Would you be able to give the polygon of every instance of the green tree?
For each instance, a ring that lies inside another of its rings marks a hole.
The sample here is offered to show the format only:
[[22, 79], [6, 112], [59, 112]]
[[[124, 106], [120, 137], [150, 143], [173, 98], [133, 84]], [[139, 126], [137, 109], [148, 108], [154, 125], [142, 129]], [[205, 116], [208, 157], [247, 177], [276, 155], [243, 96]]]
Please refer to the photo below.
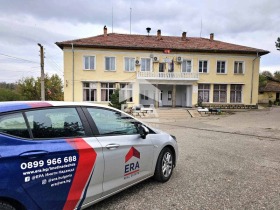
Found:
[[121, 108], [122, 104], [126, 104], [126, 100], [120, 101], [120, 89], [116, 89], [112, 95], [111, 94], [111, 99], [109, 105], [110, 106], [118, 109], [121, 110]]
[[[28, 77], [18, 81], [17, 90], [20, 95], [22, 95], [24, 100], [40, 100], [41, 98], [41, 82], [40, 77], [35, 78], [33, 77]], [[59, 101], [63, 100], [63, 88], [62, 81], [57, 74], [50, 76], [46, 74], [45, 77], [45, 99], [48, 100], [54, 100]]]
[[18, 101], [22, 99], [21, 95], [19, 94], [14, 90], [9, 89], [5, 88], [0, 88], [0, 101]]
[[273, 74], [269, 71], [264, 71], [260, 74], [267, 77], [273, 78]]
[[279, 50], [280, 50], [280, 37], [278, 37], [276, 43], [275, 41], [276, 49]]
[[280, 71], [275, 71], [274, 73], [274, 77], [275, 79], [280, 81]]
[[265, 87], [267, 83], [267, 77], [264, 75], [260, 74], [259, 77], [259, 87]]

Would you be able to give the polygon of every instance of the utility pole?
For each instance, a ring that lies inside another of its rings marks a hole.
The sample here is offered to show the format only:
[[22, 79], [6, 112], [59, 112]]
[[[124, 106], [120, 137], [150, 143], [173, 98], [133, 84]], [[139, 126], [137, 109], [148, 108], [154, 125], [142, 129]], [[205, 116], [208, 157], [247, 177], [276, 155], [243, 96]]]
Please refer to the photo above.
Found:
[[44, 49], [43, 47], [39, 42], [38, 45], [40, 48], [40, 57], [41, 73], [41, 101], [45, 101], [45, 90], [44, 75]]

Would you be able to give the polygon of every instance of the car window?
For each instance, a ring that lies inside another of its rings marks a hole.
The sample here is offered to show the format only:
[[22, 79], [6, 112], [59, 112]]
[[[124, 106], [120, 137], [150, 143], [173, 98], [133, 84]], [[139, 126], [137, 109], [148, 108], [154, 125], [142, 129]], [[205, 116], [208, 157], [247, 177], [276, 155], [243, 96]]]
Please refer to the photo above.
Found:
[[47, 138], [68, 137], [81, 137], [85, 136], [85, 131], [82, 124], [76, 109], [74, 108], [50, 108], [52, 109], [47, 109], [25, 112], [34, 138]]
[[29, 132], [23, 116], [22, 113], [17, 113], [15, 114], [11, 114], [0, 116], [0, 133], [3, 133], [15, 136], [26, 138], [30, 138]]
[[137, 123], [137, 121], [117, 111], [105, 109], [95, 108], [88, 108], [88, 110], [96, 125], [100, 135], [125, 135], [138, 134]]

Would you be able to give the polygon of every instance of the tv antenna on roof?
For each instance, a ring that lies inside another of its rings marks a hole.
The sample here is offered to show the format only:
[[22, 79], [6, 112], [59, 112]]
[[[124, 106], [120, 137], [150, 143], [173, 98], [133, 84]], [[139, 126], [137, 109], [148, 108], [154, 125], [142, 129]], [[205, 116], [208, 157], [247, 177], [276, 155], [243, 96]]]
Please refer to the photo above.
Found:
[[201, 20], [201, 24], [200, 35], [200, 39], [202, 35], [202, 17]]

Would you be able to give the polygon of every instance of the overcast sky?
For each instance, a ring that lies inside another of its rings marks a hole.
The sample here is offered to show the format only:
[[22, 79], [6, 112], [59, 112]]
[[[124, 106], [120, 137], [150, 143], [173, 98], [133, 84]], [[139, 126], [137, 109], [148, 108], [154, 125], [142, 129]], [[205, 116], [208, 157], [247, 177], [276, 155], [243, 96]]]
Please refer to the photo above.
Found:
[[224, 0], [170, 0], [166, 1], [158, 0], [108, 0], [104, 1], [96, 0], [44, 0], [0, 0], [1, 5], [0, 10], [0, 82], [14, 82], [24, 77], [33, 76], [40, 76], [40, 65], [39, 48], [37, 43], [41, 43], [45, 49], [45, 72], [49, 74], [57, 73], [63, 78], [63, 53], [54, 43], [58, 41], [64, 41], [72, 39], [88, 37], [103, 34], [103, 26], [107, 25], [108, 31], [112, 33], [112, 7], [113, 9], [113, 32], [118, 33], [130, 33], [130, 8], [132, 8], [132, 34], [146, 34], [146, 27], [151, 27], [151, 34], [156, 34], [157, 29], [161, 29], [163, 35], [181, 36], [183, 31], [187, 31], [187, 36], [199, 37], [202, 23], [202, 37], [208, 37], [213, 31], [217, 40], [268, 50], [270, 54], [262, 56], [260, 70], [268, 70], [272, 72], [280, 69], [280, 52], [275, 49], [275, 41], [280, 35], [279, 25], [280, 21], [279, 9], [280, 5], [280, 0], [236, 0], [232, 1]]

